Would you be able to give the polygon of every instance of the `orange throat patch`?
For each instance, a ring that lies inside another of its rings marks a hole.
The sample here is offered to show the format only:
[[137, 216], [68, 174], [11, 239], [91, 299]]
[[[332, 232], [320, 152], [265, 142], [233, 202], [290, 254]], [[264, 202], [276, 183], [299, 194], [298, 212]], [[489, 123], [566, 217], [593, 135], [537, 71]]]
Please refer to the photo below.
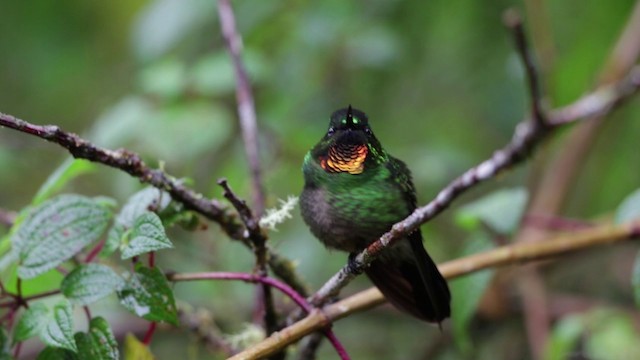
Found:
[[355, 145], [333, 146], [329, 149], [328, 155], [320, 157], [320, 165], [325, 171], [333, 173], [346, 172], [350, 174], [361, 174], [364, 170], [364, 163], [368, 153], [368, 146], [363, 144], [361, 145]]

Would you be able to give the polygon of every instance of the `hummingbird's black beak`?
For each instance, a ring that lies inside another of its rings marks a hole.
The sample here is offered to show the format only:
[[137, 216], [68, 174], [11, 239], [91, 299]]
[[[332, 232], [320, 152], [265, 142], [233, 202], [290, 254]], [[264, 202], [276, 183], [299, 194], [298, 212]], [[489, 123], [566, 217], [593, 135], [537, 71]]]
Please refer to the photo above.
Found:
[[355, 124], [354, 125], [353, 118], [352, 107], [350, 103], [347, 110], [346, 121], [347, 119], [347, 125], [349, 129], [353, 129]]

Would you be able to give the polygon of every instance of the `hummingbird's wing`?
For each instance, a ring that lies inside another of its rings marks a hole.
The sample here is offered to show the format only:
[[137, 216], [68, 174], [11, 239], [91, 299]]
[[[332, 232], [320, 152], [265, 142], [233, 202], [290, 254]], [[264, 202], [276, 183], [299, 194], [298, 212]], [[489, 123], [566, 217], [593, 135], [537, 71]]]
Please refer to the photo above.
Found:
[[382, 256], [372, 262], [365, 272], [372, 281], [384, 295], [386, 299], [396, 307], [416, 317], [426, 321], [439, 323], [450, 316], [450, 293], [447, 283], [438, 270], [436, 265], [426, 252], [420, 239], [420, 233], [418, 229], [410, 238], [401, 240], [398, 244], [391, 248], [386, 250]]
[[[416, 229], [385, 254], [372, 263], [366, 271], [367, 274], [389, 301], [397, 307], [421, 319], [432, 322], [440, 322], [450, 316], [450, 292], [446, 281], [440, 273], [436, 265], [424, 248], [420, 229]], [[417, 203], [416, 194], [409, 170], [403, 162], [390, 156], [390, 160], [387, 165], [394, 176], [394, 183], [401, 189], [410, 212], [416, 209]]]

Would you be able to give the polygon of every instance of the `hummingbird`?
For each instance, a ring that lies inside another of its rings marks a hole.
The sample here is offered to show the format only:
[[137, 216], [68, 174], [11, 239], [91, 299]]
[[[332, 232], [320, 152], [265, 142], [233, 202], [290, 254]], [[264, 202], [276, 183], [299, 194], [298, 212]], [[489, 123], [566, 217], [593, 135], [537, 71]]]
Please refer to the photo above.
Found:
[[[331, 115], [329, 127], [325, 135], [305, 156], [302, 168], [305, 182], [300, 199], [302, 217], [312, 232], [325, 246], [350, 253], [349, 262], [358, 253], [414, 211], [417, 205], [416, 193], [409, 170], [405, 163], [388, 154], [375, 136], [365, 113], [350, 106], [336, 111]], [[391, 304], [402, 311], [426, 321], [439, 324], [450, 315], [450, 292], [446, 281], [424, 248], [420, 230], [416, 229], [391, 247], [384, 250], [364, 271]]]

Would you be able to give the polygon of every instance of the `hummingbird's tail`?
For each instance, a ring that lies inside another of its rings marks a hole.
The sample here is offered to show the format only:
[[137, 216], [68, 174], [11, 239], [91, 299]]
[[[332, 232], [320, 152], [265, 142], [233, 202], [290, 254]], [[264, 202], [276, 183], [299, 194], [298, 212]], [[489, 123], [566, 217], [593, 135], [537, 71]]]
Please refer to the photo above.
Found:
[[372, 262], [365, 272], [372, 281], [384, 295], [389, 302], [399, 309], [425, 321], [439, 323], [450, 316], [450, 293], [447, 283], [438, 270], [436, 265], [424, 249], [419, 230], [410, 235], [408, 240], [403, 240], [380, 257]]

